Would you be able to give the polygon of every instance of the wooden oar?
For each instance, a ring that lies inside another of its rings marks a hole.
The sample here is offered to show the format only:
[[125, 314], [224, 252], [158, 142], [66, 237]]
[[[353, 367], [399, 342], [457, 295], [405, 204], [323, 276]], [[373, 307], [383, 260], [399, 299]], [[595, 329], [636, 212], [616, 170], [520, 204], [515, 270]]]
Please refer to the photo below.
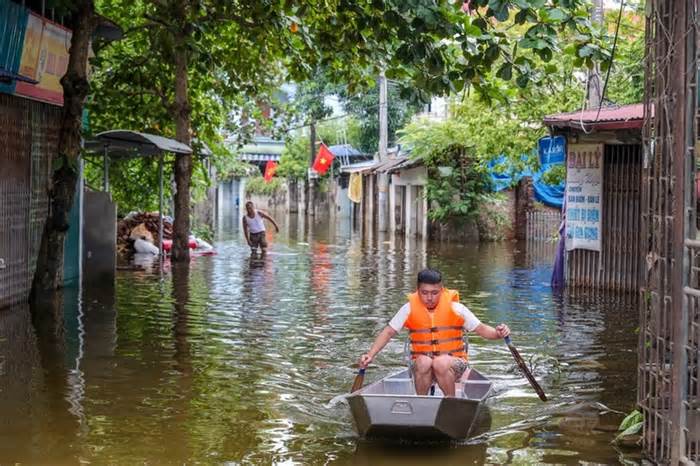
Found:
[[523, 373], [542, 401], [547, 401], [547, 398], [543, 390], [534, 377], [528, 368], [525, 362], [521, 356], [518, 351], [513, 345], [509, 337], [505, 337], [504, 339], [513, 357], [520, 369]]
[[351, 388], [350, 393], [353, 393], [361, 388], [363, 384], [365, 371], [366, 371], [366, 368], [360, 368], [355, 378]]

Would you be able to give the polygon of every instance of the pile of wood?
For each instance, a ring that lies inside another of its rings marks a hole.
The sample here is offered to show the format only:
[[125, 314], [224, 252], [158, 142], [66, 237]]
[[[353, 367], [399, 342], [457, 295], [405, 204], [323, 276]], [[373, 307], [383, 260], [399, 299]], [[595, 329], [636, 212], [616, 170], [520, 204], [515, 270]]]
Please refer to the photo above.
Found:
[[[159, 245], [159, 236], [158, 232], [159, 228], [159, 216], [158, 212], [141, 212], [139, 213], [133, 213], [123, 219], [118, 221], [117, 230], [117, 250], [120, 255], [125, 256], [130, 256], [135, 252], [133, 248], [134, 240], [139, 237], [145, 237], [146, 240], [152, 242], [155, 246]], [[163, 235], [164, 239], [172, 239], [172, 223], [164, 218], [163, 227]]]

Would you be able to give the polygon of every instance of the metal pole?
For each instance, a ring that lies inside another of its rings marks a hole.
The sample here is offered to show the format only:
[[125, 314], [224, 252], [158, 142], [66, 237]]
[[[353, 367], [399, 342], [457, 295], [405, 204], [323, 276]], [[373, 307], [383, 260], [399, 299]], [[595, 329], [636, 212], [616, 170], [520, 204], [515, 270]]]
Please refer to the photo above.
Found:
[[689, 136], [692, 132], [692, 105], [687, 102], [686, 78], [687, 74], [686, 49], [687, 6], [686, 0], [672, 2], [671, 29], [670, 71], [673, 78], [669, 83], [666, 95], [669, 101], [670, 124], [669, 128], [671, 144], [668, 155], [671, 159], [673, 181], [671, 187], [674, 210], [671, 240], [672, 250], [670, 281], [671, 285], [671, 306], [673, 323], [672, 340], [673, 363], [671, 373], [672, 377], [671, 390], [671, 464], [680, 464], [685, 459], [685, 443], [686, 411], [684, 404], [687, 398], [687, 390], [688, 360], [685, 348], [688, 328], [688, 300], [683, 291], [687, 285], [688, 259], [685, 243], [688, 222], [686, 194], [686, 159], [689, 147], [694, 141], [689, 141]]
[[[602, 89], [600, 73], [600, 67], [596, 64], [593, 69], [589, 71], [588, 86], [587, 90], [588, 94], [587, 108], [591, 109], [595, 108], [597, 109], [601, 104], [603, 96], [602, 95]], [[591, 13], [591, 22], [598, 25], [602, 28], [604, 25], [604, 0], [594, 0], [593, 9]]]
[[103, 165], [103, 191], [109, 192], [109, 159], [107, 146], [104, 146]]
[[[388, 139], [388, 102], [387, 81], [383, 70], [379, 78], [379, 144], [378, 151], [380, 161], [385, 162], [388, 157], [387, 153]], [[387, 196], [389, 183], [388, 175], [385, 170], [377, 175], [377, 192], [378, 214], [378, 231], [384, 232], [388, 230]]]
[[164, 166], [163, 155], [161, 152], [159, 162], [159, 234], [159, 253], [161, 268], [162, 270], [163, 256], [163, 210], [164, 206], [163, 193], [163, 178]]

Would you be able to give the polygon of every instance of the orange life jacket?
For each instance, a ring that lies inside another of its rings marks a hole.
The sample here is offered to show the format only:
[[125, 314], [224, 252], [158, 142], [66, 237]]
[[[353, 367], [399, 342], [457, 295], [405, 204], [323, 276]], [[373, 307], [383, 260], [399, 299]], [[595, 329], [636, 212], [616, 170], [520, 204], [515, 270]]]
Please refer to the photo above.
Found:
[[443, 289], [436, 308], [431, 312], [425, 306], [420, 299], [417, 291], [409, 295], [410, 312], [404, 327], [409, 329], [411, 344], [411, 356], [414, 360], [418, 355], [426, 355], [430, 357], [448, 354], [452, 356], [464, 359], [468, 358], [464, 342], [464, 319], [452, 310], [452, 303], [460, 301], [458, 291]]

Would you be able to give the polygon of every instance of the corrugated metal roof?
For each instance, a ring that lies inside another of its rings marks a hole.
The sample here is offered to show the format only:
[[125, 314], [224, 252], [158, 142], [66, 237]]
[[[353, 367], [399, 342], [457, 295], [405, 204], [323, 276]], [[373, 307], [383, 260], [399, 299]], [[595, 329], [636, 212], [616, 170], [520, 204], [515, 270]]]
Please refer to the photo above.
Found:
[[549, 126], [560, 127], [569, 127], [577, 129], [638, 129], [642, 127], [644, 118], [644, 104], [631, 104], [622, 106], [606, 107], [599, 109], [590, 109], [552, 115], [544, 117], [544, 123]]
[[361, 152], [349, 144], [341, 144], [337, 145], [332, 145], [327, 147], [335, 157], [346, 156], [351, 157], [364, 156]]
[[99, 133], [91, 140], [85, 142], [85, 148], [101, 155], [105, 149], [111, 157], [153, 156], [165, 152], [184, 154], [192, 154], [192, 148], [175, 140], [157, 135], [127, 130], [111, 130]]
[[369, 171], [377, 163], [373, 160], [368, 160], [348, 165], [341, 166], [340, 171], [344, 173], [348, 173], [361, 172]]

